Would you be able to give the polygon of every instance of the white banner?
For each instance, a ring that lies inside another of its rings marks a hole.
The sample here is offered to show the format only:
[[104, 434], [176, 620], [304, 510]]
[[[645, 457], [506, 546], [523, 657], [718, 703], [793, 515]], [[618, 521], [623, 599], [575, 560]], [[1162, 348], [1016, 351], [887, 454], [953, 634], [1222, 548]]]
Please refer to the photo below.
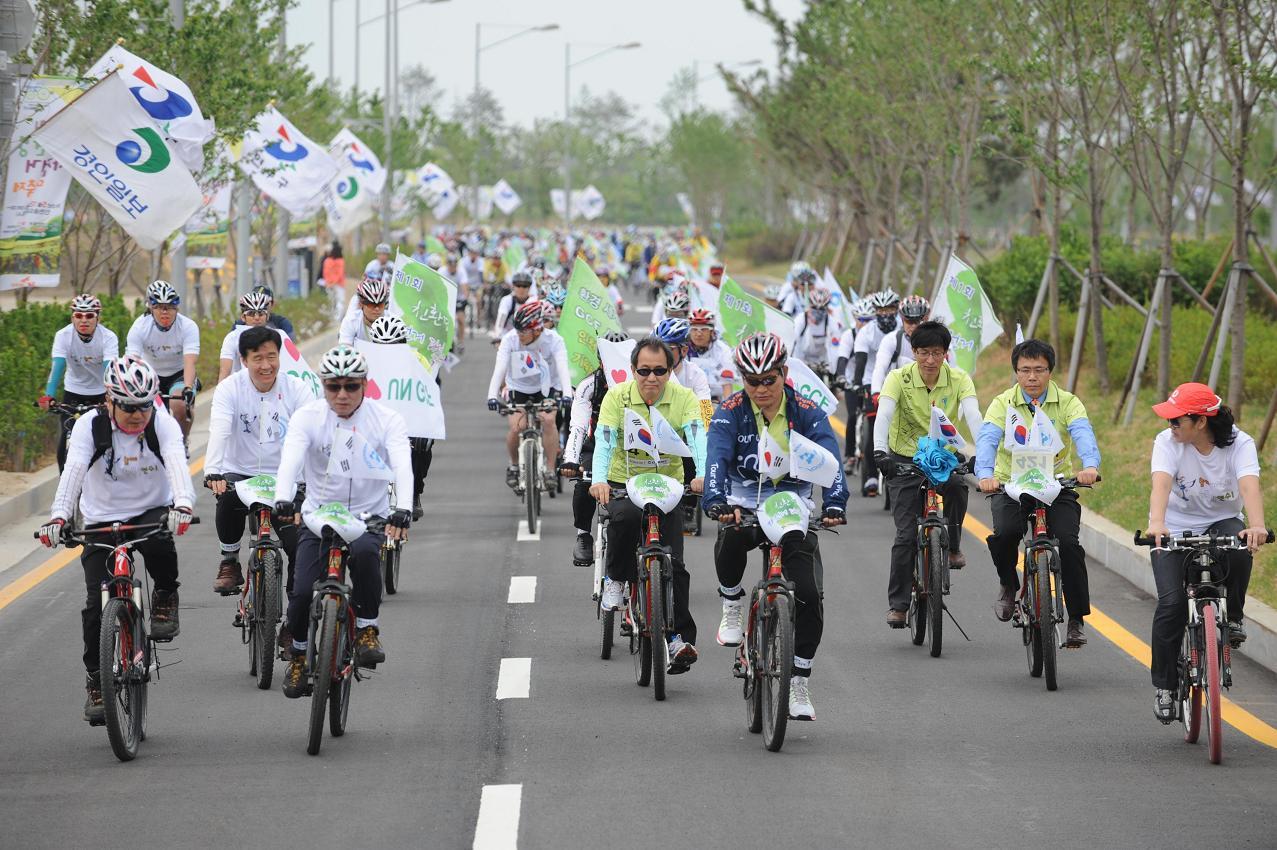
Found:
[[676, 199], [681, 210], [690, 224], [695, 222], [695, 210], [689, 196], [685, 193], [680, 192], [676, 194]]
[[321, 383], [317, 375], [308, 363], [293, 340], [285, 333], [280, 331], [283, 341], [283, 346], [280, 352], [280, 373], [291, 375], [304, 383], [310, 390], [316, 399], [321, 398], [323, 394]]
[[439, 188], [431, 211], [434, 218], [438, 220], [446, 219], [456, 207], [460, 200], [458, 192], [454, 186], [449, 185]]
[[439, 388], [423, 358], [410, 346], [405, 344], [378, 344], [356, 339], [356, 347], [367, 359], [369, 367], [368, 397], [379, 401], [397, 411], [405, 419], [409, 436], [443, 440], [446, 436], [445, 420]]
[[417, 171], [417, 186], [418, 190], [427, 203], [433, 205], [437, 204], [439, 197], [448, 190], [455, 196], [455, 183], [446, 171], [433, 162], [428, 162]]
[[361, 185], [372, 194], [380, 194], [386, 184], [387, 172], [374, 152], [348, 128], [342, 128], [329, 143], [329, 154], [344, 168], [361, 178]]
[[834, 483], [840, 469], [840, 464], [836, 457], [818, 443], [803, 436], [795, 430], [790, 430], [791, 467], [790, 473], [794, 478], [816, 484], [824, 488], [830, 488]]
[[827, 415], [837, 411], [838, 402], [830, 388], [800, 359], [790, 357], [787, 362], [789, 372], [786, 383], [794, 389], [797, 394], [813, 402]]
[[630, 369], [631, 353], [636, 344], [636, 340], [631, 339], [616, 343], [601, 337], [596, 340], [601, 364], [609, 387], [622, 383], [633, 378]]
[[650, 413], [655, 440], [655, 444], [658, 451], [664, 454], [675, 455], [682, 457], [692, 457], [692, 452], [685, 442], [678, 434], [670, 423], [659, 412], [658, 408], [652, 407]]
[[256, 117], [255, 125], [245, 135], [238, 165], [263, 192], [295, 216], [304, 217], [320, 206], [324, 187], [338, 175], [338, 165], [326, 151], [303, 134], [272, 106]]
[[[481, 221], [491, 218], [494, 206], [493, 187], [489, 186], [479, 186], [478, 191], [478, 206], [477, 219]], [[456, 186], [460, 205], [465, 212], [471, 215], [475, 215], [475, 194], [471, 187], [467, 185]]]
[[47, 121], [36, 134], [36, 140], [54, 155], [140, 246], [153, 251], [200, 207], [203, 196], [192, 175], [176, 156], [119, 74], [109, 75]]
[[504, 178], [492, 186], [493, 203], [505, 215], [511, 215], [521, 204], [521, 198]]
[[598, 189], [591, 184], [582, 191], [580, 197], [580, 215], [588, 220], [594, 220], [602, 215], [606, 206], [604, 197]]

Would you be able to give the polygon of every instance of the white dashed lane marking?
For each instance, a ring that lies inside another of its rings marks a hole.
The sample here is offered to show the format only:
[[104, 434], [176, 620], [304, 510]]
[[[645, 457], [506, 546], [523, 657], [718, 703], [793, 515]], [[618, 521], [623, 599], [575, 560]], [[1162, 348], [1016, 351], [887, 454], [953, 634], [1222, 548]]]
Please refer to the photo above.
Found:
[[522, 784], [483, 785], [473, 845], [473, 850], [513, 850], [517, 845], [521, 805]]
[[502, 658], [500, 664], [496, 694], [498, 700], [507, 699], [528, 698], [530, 689], [530, 674], [531, 658]]
[[537, 578], [533, 576], [511, 576], [507, 602], [511, 604], [522, 603], [531, 603], [535, 602]]

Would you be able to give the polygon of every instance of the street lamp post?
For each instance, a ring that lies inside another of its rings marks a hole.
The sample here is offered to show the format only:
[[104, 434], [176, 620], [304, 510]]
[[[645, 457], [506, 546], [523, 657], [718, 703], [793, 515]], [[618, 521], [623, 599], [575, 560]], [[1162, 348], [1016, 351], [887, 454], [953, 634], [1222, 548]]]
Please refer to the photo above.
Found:
[[[471, 170], [472, 213], [477, 224], [479, 217], [479, 181], [480, 131], [479, 111], [480, 77], [480, 56], [483, 51], [533, 32], [547, 32], [559, 29], [559, 25], [555, 23], [532, 26], [522, 26], [517, 32], [486, 45], [481, 45], [481, 34], [482, 22], [476, 22], [475, 28], [474, 91], [472, 101], [472, 121], [475, 147], [472, 155]], [[518, 27], [521, 25], [487, 23], [491, 27]]]
[[[699, 83], [705, 81], [715, 78], [718, 74], [708, 74], [702, 78], [698, 71], [699, 63], [694, 58], [692, 68], [693, 68], [692, 91], [692, 104], [694, 112], [699, 110]], [[755, 59], [736, 63], [726, 67], [733, 69], [737, 69], [757, 66], [762, 64], [761, 60]]]
[[[613, 51], [635, 49], [641, 46], [638, 41], [608, 46], [584, 58], [573, 62], [571, 58], [572, 43], [565, 43], [564, 92], [564, 149], [563, 153], [565, 182], [564, 189], [564, 220], [570, 231], [572, 220], [571, 185], [571, 162], [569, 125], [570, 121], [570, 74], [571, 68], [598, 58]], [[598, 47], [602, 45], [581, 44], [577, 46], [590, 47]]]

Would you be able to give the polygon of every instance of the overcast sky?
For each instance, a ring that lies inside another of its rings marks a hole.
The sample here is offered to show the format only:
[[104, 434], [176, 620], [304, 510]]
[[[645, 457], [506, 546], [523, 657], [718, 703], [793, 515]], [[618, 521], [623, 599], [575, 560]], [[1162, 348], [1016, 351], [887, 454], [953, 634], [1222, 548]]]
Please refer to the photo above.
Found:
[[[486, 45], [517, 32], [520, 25], [559, 24], [558, 31], [531, 33], [481, 52], [481, 85], [495, 93], [509, 122], [528, 126], [537, 117], [561, 118], [563, 112], [565, 43], [572, 43], [573, 62], [609, 45], [638, 41], [642, 47], [605, 56], [572, 68], [573, 96], [586, 84], [594, 94], [613, 90], [638, 107], [640, 117], [650, 122], [661, 120], [658, 104], [676, 70], [699, 61], [699, 99], [703, 107], [724, 110], [734, 104], [713, 66], [761, 59], [769, 70], [775, 65], [776, 48], [769, 25], [744, 10], [741, 0], [459, 0], [436, 4], [400, 0], [400, 66], [423, 65], [435, 76], [444, 94], [440, 107], [449, 115], [456, 100], [474, 88], [475, 24], [482, 23], [482, 42]], [[385, 20], [386, 0], [334, 0], [334, 72], [345, 88], [355, 83], [354, 37], [357, 1], [363, 18], [359, 84], [365, 90], [381, 90], [385, 76]], [[287, 35], [290, 45], [309, 44], [306, 60], [319, 79], [328, 75], [328, 0], [302, 0], [289, 14]], [[802, 15], [804, 0], [775, 0], [776, 6], [790, 21]]]

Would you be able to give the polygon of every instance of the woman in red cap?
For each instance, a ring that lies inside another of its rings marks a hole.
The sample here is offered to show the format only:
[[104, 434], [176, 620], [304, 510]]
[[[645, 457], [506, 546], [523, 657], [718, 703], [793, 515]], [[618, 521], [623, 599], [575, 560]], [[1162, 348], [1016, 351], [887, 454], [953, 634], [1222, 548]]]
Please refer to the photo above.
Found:
[[[1207, 385], [1187, 382], [1174, 389], [1168, 400], [1153, 407], [1154, 413], [1168, 421], [1169, 427], [1156, 436], [1153, 447], [1148, 535], [1157, 536], [1191, 534], [1237, 535], [1246, 541], [1249, 551], [1228, 552], [1227, 606], [1230, 642], [1236, 647], [1247, 638], [1242, 622], [1244, 601], [1252, 567], [1252, 553], [1267, 540], [1255, 440], [1235, 426], [1233, 413]], [[1187, 621], [1187, 599], [1183, 582], [1187, 552], [1152, 551], [1152, 565], [1158, 592], [1158, 602], [1152, 626], [1152, 679], [1156, 692], [1155, 715], [1164, 725], [1174, 721], [1178, 650]]]

